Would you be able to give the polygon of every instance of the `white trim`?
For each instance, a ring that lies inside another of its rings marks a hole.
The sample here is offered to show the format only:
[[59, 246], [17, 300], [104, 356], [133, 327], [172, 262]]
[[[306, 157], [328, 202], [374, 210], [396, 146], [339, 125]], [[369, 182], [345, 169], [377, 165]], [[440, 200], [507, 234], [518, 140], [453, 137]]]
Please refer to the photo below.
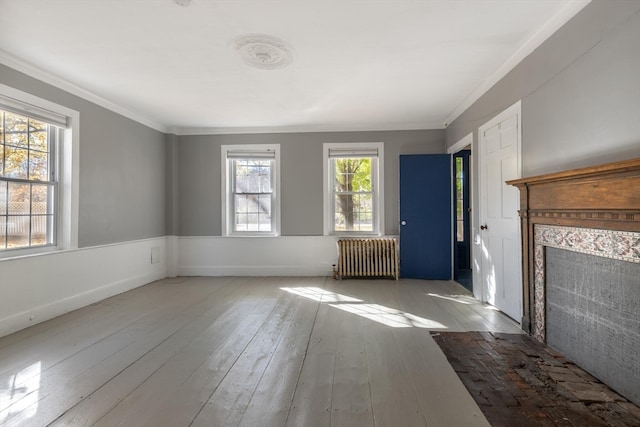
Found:
[[448, 146], [447, 153], [450, 154], [454, 154], [460, 151], [473, 144], [473, 132], [472, 132], [467, 135], [449, 147]]
[[80, 113], [74, 110], [28, 93], [0, 83], [0, 94], [67, 117], [67, 126], [64, 130], [64, 140], [60, 141], [59, 148], [60, 161], [59, 168], [59, 184], [62, 196], [59, 209], [57, 213], [58, 231], [56, 246], [44, 248], [31, 248], [23, 250], [0, 252], [0, 258], [6, 258], [45, 252], [77, 248], [78, 244], [79, 200], [79, 148], [80, 144], [79, 133], [79, 121]]
[[[323, 235], [345, 236], [379, 236], [384, 235], [385, 231], [384, 208], [384, 142], [360, 142], [358, 143], [323, 143]], [[378, 153], [377, 158], [377, 166], [373, 172], [373, 183], [375, 192], [375, 217], [374, 232], [369, 233], [363, 232], [333, 232], [333, 211], [332, 207], [333, 203], [331, 188], [330, 162], [329, 151], [335, 148], [360, 150], [367, 149], [377, 149]]]
[[531, 35], [521, 47], [514, 53], [490, 76], [486, 79], [453, 110], [447, 117], [444, 124], [444, 128], [448, 126], [492, 87], [505, 76], [545, 41], [592, 1], [590, 0], [578, 0], [567, 2], [541, 27]]
[[[281, 200], [280, 151], [280, 144], [239, 144], [235, 145], [221, 145], [221, 204], [222, 234], [226, 237], [246, 237], [250, 236], [259, 237], [269, 237], [278, 236], [281, 230]], [[272, 197], [273, 202], [272, 211], [273, 227], [276, 229], [269, 232], [238, 232], [234, 231], [228, 213], [229, 205], [229, 199], [231, 192], [230, 185], [231, 181], [227, 152], [231, 151], [249, 151], [253, 152], [264, 151], [272, 151], [276, 154], [273, 159], [275, 164], [275, 186]]]
[[[0, 293], [2, 297], [0, 301], [0, 337], [104, 299], [167, 276], [166, 257], [166, 237], [159, 237], [135, 241], [14, 258], [0, 261]], [[158, 263], [152, 263], [151, 254], [155, 251], [160, 255]]]
[[441, 122], [411, 122], [409, 123], [380, 125], [378, 126], [364, 123], [356, 124], [312, 124], [304, 126], [273, 126], [251, 127], [174, 127], [169, 129], [169, 133], [180, 136], [197, 135], [216, 135], [239, 134], [262, 134], [285, 133], [339, 132], [376, 131], [398, 131], [446, 129]]
[[168, 127], [158, 123], [142, 115], [133, 112], [113, 102], [95, 94], [49, 72], [39, 68], [0, 49], [0, 63], [5, 65], [29, 76], [56, 87], [95, 104], [156, 130], [165, 133], [169, 133]]
[[178, 262], [179, 258], [178, 247], [178, 236], [172, 235], [166, 237], [167, 241], [166, 246], [166, 251], [167, 255], [166, 259], [167, 269], [167, 277], [177, 277], [178, 273]]

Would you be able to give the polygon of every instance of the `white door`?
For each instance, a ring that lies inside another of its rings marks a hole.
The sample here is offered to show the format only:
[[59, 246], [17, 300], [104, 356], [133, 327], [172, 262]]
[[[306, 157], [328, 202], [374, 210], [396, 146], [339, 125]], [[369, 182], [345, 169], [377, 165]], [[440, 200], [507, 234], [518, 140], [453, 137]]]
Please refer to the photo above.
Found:
[[506, 185], [505, 181], [521, 177], [520, 157], [521, 107], [518, 102], [479, 128], [478, 147], [479, 157], [480, 227], [478, 243], [480, 244], [481, 274], [484, 300], [498, 308], [516, 321], [521, 322], [522, 314], [522, 296], [520, 231], [518, 211], [519, 205], [519, 194], [517, 188]]

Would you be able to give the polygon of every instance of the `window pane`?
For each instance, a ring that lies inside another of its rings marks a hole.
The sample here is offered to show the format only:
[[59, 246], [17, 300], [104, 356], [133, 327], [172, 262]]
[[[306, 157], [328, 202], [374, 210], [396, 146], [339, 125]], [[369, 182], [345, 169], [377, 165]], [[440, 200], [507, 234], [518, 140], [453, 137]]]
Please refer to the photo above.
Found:
[[271, 231], [271, 195], [261, 195], [259, 198], [259, 206], [258, 227], [259, 231]]
[[6, 182], [0, 181], [0, 215], [6, 215], [7, 213], [8, 198], [7, 187], [8, 183]]
[[0, 215], [0, 249], [5, 249], [6, 247], [6, 241], [7, 221], [7, 216]]
[[234, 195], [235, 211], [235, 216], [234, 231], [271, 231], [271, 195]]
[[457, 209], [457, 219], [459, 220], [463, 220], [464, 216], [463, 207], [463, 202], [462, 200], [458, 200], [456, 201]]
[[372, 172], [371, 170], [372, 158], [341, 158], [339, 159], [334, 159], [335, 183], [335, 192], [368, 192], [372, 191]]
[[29, 119], [29, 148], [32, 150], [36, 150], [46, 152], [48, 151], [47, 138], [47, 126], [45, 123], [41, 122], [31, 119]]
[[3, 176], [4, 174], [4, 163], [5, 155], [4, 153], [5, 151], [4, 146], [5, 148], [4, 144], [0, 143], [0, 176]]
[[36, 215], [31, 217], [31, 245], [34, 246], [45, 245], [51, 243], [47, 241], [47, 228], [49, 216], [45, 215]]
[[459, 157], [458, 157], [454, 160], [456, 160], [456, 178], [460, 179], [463, 178], [463, 159]]
[[235, 193], [271, 193], [271, 162], [267, 160], [235, 160]]
[[371, 194], [360, 194], [355, 196], [354, 197], [354, 229], [361, 231], [373, 231], [372, 196]]
[[462, 221], [457, 221], [457, 241], [462, 242], [464, 241], [464, 222]]
[[30, 212], [30, 184], [10, 183], [8, 185], [8, 215], [28, 215]]
[[4, 121], [5, 143], [8, 145], [27, 148], [28, 146], [27, 134], [28, 126], [28, 119], [24, 117], [8, 112], [4, 112]]
[[48, 153], [44, 152], [36, 151], [30, 151], [29, 160], [29, 179], [33, 180], [37, 180], [46, 181], [49, 179], [48, 172]]
[[7, 183], [0, 181], [0, 249], [6, 249], [6, 241], [7, 227], [8, 219], [6, 215], [7, 213]]
[[5, 165], [4, 176], [12, 178], [28, 179], [28, 150], [25, 149], [6, 146], [5, 151]]
[[32, 184], [31, 195], [31, 201], [32, 205], [31, 207], [33, 215], [44, 215], [53, 213], [52, 206], [52, 200], [53, 186], [45, 184]]
[[7, 247], [12, 248], [29, 247], [29, 241], [30, 217], [26, 215], [14, 216], [9, 215], [7, 223]]
[[335, 206], [335, 216], [334, 229], [337, 231], [373, 231], [373, 195], [370, 193], [366, 194], [347, 195], [341, 194], [336, 195]]

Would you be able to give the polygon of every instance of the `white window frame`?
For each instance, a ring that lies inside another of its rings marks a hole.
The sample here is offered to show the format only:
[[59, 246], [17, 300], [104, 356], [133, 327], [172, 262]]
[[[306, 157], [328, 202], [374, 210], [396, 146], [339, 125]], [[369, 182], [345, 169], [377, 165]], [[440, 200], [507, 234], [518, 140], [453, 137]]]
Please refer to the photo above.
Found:
[[56, 168], [58, 172], [57, 181], [57, 200], [55, 216], [56, 226], [56, 233], [53, 245], [46, 246], [9, 249], [0, 251], [0, 259], [7, 259], [17, 257], [78, 248], [79, 198], [79, 112], [58, 104], [0, 83], [0, 104], [13, 111], [19, 113], [21, 109], [25, 116], [35, 117], [47, 121], [53, 119], [66, 122], [66, 126], [61, 126], [60, 138], [57, 145]]
[[[323, 235], [349, 236], [380, 236], [384, 234], [384, 142], [365, 142], [361, 143], [323, 143], [323, 202], [324, 214]], [[372, 164], [373, 216], [373, 231], [335, 231], [335, 197], [334, 192], [332, 159], [329, 154], [333, 150], [343, 150], [348, 153], [349, 149], [355, 153], [372, 150], [377, 150], [377, 157]]]
[[[221, 145], [222, 196], [222, 235], [234, 237], [243, 236], [254, 236], [271, 237], [278, 236], [280, 232], [280, 144], [248, 144], [246, 145]], [[262, 153], [273, 153], [274, 166], [273, 170], [272, 181], [271, 205], [272, 231], [235, 231], [233, 225], [234, 214], [233, 212], [234, 206], [232, 198], [234, 194], [231, 187], [233, 182], [232, 176], [233, 170], [231, 166], [232, 159], [229, 158], [229, 153], [236, 154], [246, 152], [248, 157], [258, 157]]]

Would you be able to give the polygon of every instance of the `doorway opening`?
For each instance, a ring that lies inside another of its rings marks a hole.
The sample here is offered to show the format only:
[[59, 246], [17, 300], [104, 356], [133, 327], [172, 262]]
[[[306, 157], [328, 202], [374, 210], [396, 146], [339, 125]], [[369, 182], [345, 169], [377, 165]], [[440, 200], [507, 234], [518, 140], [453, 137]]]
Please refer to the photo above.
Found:
[[453, 185], [453, 200], [454, 204], [453, 209], [453, 219], [454, 231], [453, 235], [454, 263], [454, 280], [461, 284], [470, 291], [473, 291], [473, 281], [471, 255], [471, 200], [470, 195], [471, 181], [470, 164], [471, 150], [469, 146], [453, 155], [453, 170], [454, 174]]

